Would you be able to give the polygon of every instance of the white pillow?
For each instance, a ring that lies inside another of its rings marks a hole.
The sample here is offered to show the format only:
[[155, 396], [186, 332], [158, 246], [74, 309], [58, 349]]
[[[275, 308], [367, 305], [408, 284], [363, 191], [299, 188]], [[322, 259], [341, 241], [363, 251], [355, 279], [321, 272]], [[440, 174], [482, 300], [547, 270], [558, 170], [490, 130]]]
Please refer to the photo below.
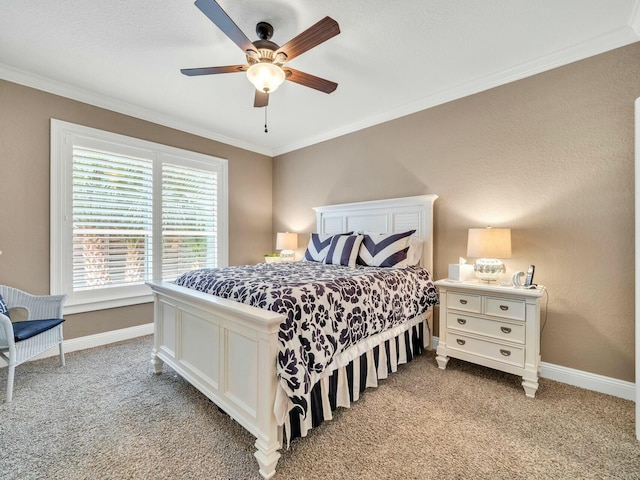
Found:
[[420, 263], [423, 251], [423, 247], [424, 241], [416, 237], [413, 236], [409, 238], [409, 249], [407, 253], [407, 265], [411, 266], [416, 265]]

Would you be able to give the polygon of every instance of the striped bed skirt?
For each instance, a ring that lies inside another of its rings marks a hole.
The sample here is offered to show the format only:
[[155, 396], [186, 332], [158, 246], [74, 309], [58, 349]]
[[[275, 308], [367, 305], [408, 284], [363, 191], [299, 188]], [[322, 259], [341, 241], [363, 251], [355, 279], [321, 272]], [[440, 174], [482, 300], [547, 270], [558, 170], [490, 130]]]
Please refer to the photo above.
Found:
[[426, 348], [430, 347], [431, 335], [426, 315], [421, 315], [391, 330], [368, 339], [365, 344], [357, 346], [342, 354], [338, 360], [333, 362], [326, 374], [317, 381], [310, 394], [310, 405], [306, 416], [298, 410], [291, 410], [285, 420], [284, 433], [288, 445], [292, 439], [306, 436], [309, 430], [320, 425], [323, 421], [333, 419], [332, 412], [339, 407], [349, 408], [351, 404], [359, 399], [360, 395], [366, 388], [378, 386], [378, 381], [386, 378], [392, 373], [397, 371], [399, 365], [412, 361], [415, 356], [423, 353]]

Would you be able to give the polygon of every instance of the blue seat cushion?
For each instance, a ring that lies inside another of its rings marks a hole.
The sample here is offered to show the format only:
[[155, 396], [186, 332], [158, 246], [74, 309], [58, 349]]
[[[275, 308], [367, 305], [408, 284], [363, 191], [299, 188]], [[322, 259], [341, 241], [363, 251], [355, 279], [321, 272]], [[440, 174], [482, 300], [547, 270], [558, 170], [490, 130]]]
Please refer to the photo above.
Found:
[[36, 320], [22, 321], [13, 323], [14, 339], [16, 342], [26, 340], [39, 334], [55, 327], [64, 322], [64, 319], [45, 319], [43, 320]]

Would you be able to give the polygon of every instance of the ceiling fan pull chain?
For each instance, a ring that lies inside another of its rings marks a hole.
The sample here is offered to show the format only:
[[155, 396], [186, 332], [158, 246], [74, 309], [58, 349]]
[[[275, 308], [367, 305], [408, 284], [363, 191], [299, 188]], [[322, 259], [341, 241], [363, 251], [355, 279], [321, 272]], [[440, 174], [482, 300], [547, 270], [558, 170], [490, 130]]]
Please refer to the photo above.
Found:
[[267, 120], [267, 106], [264, 107], [265, 111], [265, 128], [264, 132], [267, 133], [268, 133]]

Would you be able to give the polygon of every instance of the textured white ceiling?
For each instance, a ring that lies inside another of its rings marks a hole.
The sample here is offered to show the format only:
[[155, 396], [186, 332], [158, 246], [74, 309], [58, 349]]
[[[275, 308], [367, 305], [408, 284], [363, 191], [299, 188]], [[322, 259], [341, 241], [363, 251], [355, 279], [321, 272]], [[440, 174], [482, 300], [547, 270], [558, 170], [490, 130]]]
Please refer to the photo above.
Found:
[[276, 30], [272, 39], [280, 46], [328, 14], [339, 23], [342, 33], [289, 62], [291, 67], [339, 83], [338, 89], [329, 95], [287, 81], [271, 96], [268, 111], [269, 133], [264, 133], [264, 109], [253, 108], [253, 88], [243, 73], [194, 77], [181, 75], [180, 68], [245, 64], [244, 53], [198, 10], [191, 0], [55, 0], [0, 0], [0, 77], [265, 154], [276, 155], [401, 116], [640, 40], [639, 0], [299, 0], [218, 0], [222, 7], [251, 40], [256, 40], [255, 24], [267, 20]]

